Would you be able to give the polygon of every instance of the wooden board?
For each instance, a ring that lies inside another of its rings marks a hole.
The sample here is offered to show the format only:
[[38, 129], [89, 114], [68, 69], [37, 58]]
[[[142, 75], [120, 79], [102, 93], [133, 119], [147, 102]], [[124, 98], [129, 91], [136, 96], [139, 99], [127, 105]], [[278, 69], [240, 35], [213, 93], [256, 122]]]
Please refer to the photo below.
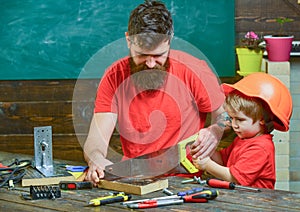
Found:
[[28, 186], [32, 185], [35, 186], [48, 185], [59, 184], [60, 181], [74, 181], [75, 179], [75, 177], [71, 174], [66, 171], [59, 171], [57, 175], [57, 176], [50, 177], [46, 177], [36, 169], [29, 167], [31, 168], [26, 169], [26, 173], [22, 180], [22, 186]]
[[98, 183], [98, 188], [110, 189], [111, 190], [119, 191], [131, 194], [142, 195], [146, 194], [163, 189], [168, 187], [168, 179], [160, 179], [158, 180], [153, 180], [150, 182], [146, 182], [142, 184], [138, 183], [137, 184], [128, 182], [120, 181], [116, 181], [100, 180], [99, 185]]

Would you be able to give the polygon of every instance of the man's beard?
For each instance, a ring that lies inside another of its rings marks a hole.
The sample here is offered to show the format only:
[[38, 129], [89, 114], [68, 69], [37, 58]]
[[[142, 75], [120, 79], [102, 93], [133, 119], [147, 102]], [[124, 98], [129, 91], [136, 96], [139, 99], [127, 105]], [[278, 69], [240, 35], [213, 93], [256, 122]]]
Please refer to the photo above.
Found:
[[157, 90], [163, 87], [167, 75], [168, 59], [165, 64], [165, 65], [162, 66], [157, 64], [152, 68], [148, 68], [146, 64], [142, 64], [138, 65], [135, 64], [132, 58], [130, 58], [130, 65], [131, 69], [130, 74], [131, 72], [131, 78], [137, 88], [142, 90], [151, 91]]

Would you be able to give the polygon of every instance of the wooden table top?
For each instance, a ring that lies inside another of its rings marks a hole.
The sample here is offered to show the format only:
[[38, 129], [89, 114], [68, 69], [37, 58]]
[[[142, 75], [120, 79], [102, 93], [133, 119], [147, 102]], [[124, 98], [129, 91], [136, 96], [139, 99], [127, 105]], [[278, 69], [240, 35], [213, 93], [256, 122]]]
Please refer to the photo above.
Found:
[[[217, 198], [206, 203], [184, 203], [180, 205], [172, 205], [149, 209], [130, 209], [118, 203], [100, 206], [87, 206], [88, 200], [107, 195], [112, 191], [96, 188], [85, 190], [75, 190], [67, 191], [61, 190], [61, 197], [53, 200], [44, 199], [38, 200], [24, 200], [21, 195], [25, 193], [29, 194], [29, 187], [22, 187], [17, 184], [13, 190], [9, 190], [6, 188], [0, 188], [0, 211], [84, 211], [103, 211], [107, 212], [114, 211], [167, 211], [183, 212], [190, 211], [270, 211], [300, 211], [300, 193], [278, 190], [261, 189], [261, 192], [249, 191], [241, 190], [237, 189], [233, 190], [223, 189], [219, 189], [219, 195]], [[169, 177], [169, 189], [175, 193], [197, 187], [201, 187], [197, 184], [181, 184], [182, 178], [174, 177]], [[162, 191], [157, 191], [142, 196], [136, 195], [132, 195], [132, 200], [166, 196]], [[0, 152], [0, 162], [5, 164], [8, 159], [17, 156], [14, 154], [9, 154]]]

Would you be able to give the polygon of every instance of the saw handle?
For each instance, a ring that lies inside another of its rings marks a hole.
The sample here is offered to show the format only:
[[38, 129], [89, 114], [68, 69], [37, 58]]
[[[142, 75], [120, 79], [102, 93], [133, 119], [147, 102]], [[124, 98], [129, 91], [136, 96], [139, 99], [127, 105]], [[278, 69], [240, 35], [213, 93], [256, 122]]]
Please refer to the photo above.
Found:
[[187, 157], [186, 152], [186, 146], [191, 143], [195, 141], [198, 137], [198, 133], [197, 133], [182, 141], [178, 143], [179, 150], [180, 162], [186, 170], [190, 173], [197, 173], [199, 171]]

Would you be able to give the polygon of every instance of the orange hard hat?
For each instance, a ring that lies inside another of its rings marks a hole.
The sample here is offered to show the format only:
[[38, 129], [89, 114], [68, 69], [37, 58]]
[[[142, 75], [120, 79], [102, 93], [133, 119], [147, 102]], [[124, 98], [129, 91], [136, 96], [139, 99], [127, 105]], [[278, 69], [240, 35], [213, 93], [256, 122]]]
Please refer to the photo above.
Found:
[[257, 97], [265, 101], [269, 106], [272, 112], [277, 118], [273, 120], [274, 128], [280, 131], [285, 131], [289, 130], [289, 123], [292, 113], [292, 98], [290, 93], [288, 89], [280, 80], [273, 76], [269, 74], [262, 72], [257, 72], [249, 75], [240, 80], [234, 84], [227, 84], [223, 83], [222, 86], [224, 90], [225, 94], [227, 94], [234, 90], [237, 90], [247, 96], [253, 97]]

